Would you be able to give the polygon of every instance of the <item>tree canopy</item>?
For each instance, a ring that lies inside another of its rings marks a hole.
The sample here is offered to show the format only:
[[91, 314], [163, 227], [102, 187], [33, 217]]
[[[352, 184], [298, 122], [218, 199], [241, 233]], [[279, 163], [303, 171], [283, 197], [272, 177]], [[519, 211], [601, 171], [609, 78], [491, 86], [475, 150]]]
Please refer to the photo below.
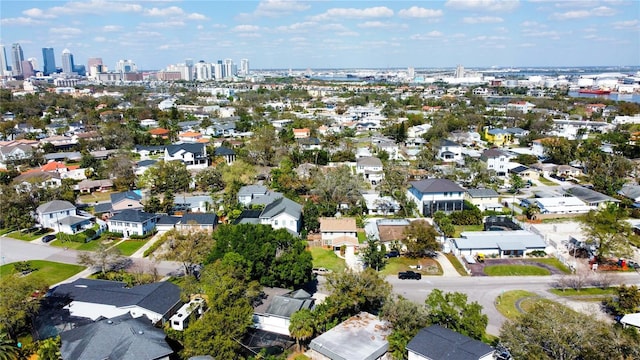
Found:
[[428, 319], [431, 324], [437, 324], [454, 331], [481, 341], [488, 323], [488, 316], [482, 313], [482, 306], [476, 302], [469, 303], [466, 294], [457, 292], [449, 293], [445, 293], [438, 289], [434, 289], [430, 294], [425, 301], [428, 314]]
[[407, 255], [414, 257], [424, 256], [425, 251], [438, 251], [440, 246], [436, 239], [439, 234], [435, 228], [425, 220], [414, 220], [405, 229], [403, 235], [404, 237], [403, 242], [407, 249]]
[[247, 224], [233, 225], [223, 224], [214, 232], [213, 237], [215, 244], [208, 258], [209, 262], [221, 259], [229, 252], [234, 252], [240, 255], [247, 262], [250, 278], [259, 281], [263, 286], [278, 287], [295, 287], [306, 283], [311, 280], [312, 259], [310, 253], [306, 250], [304, 242], [283, 229], [274, 230], [270, 225], [257, 225]]
[[562, 305], [556, 303], [534, 304], [532, 309], [512, 320], [508, 320], [503, 326], [500, 333], [500, 340], [508, 348], [515, 359], [533, 358], [540, 359], [632, 359], [640, 358], [640, 339], [635, 335], [616, 329], [610, 325], [591, 316], [576, 312]]
[[624, 220], [626, 216], [626, 211], [620, 208], [615, 204], [610, 204], [599, 210], [592, 210], [582, 217], [582, 228], [586, 235], [586, 241], [591, 244], [597, 247], [597, 254], [599, 258], [613, 256], [626, 256], [630, 254], [631, 249], [627, 238], [632, 235], [632, 230], [631, 225]]

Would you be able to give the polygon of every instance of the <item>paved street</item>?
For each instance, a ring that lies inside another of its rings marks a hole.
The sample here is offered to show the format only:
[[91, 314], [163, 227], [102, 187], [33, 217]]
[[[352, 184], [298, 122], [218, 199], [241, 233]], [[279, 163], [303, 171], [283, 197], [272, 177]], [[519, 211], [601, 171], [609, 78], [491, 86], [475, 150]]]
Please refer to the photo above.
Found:
[[[565, 301], [547, 291], [558, 278], [558, 276], [525, 276], [503, 277], [432, 277], [426, 276], [419, 280], [400, 280], [395, 276], [390, 276], [385, 279], [392, 284], [395, 293], [399, 294], [410, 300], [422, 303], [433, 289], [437, 288], [447, 292], [461, 292], [467, 294], [470, 301], [476, 301], [483, 306], [483, 312], [489, 316], [489, 323], [487, 330], [490, 334], [497, 335], [505, 319], [495, 308], [494, 303], [501, 293], [511, 290], [526, 290], [537, 294], [543, 297], [552, 299], [561, 302]], [[630, 285], [635, 284], [640, 285], [640, 274], [636, 273], [619, 274], [619, 283]], [[437, 260], [442, 261], [442, 256]]]
[[[31, 242], [22, 241], [0, 236], [0, 248], [1, 264], [7, 264], [12, 262], [28, 260], [44, 260], [72, 264], [77, 264], [77, 257], [80, 251], [55, 247], [37, 241]], [[151, 269], [155, 266], [161, 276], [173, 274], [180, 270], [180, 264], [176, 262], [166, 261], [155, 262], [146, 258], [132, 258], [133, 264], [143, 269]]]

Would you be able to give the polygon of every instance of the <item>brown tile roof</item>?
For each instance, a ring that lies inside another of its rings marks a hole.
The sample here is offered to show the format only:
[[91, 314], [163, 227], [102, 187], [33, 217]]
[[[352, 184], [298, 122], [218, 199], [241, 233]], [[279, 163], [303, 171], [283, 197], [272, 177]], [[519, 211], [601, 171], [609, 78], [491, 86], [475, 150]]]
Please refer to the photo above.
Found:
[[320, 228], [321, 232], [330, 231], [351, 231], [355, 232], [357, 230], [355, 218], [320, 218]]
[[399, 241], [404, 239], [404, 231], [407, 225], [379, 225], [378, 227], [379, 237], [381, 242]]

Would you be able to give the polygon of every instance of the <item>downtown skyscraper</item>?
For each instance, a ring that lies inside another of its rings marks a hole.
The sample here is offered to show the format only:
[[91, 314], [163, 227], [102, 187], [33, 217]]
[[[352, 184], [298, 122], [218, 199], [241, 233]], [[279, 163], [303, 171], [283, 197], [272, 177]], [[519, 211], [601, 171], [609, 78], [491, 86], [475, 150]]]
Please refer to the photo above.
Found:
[[11, 55], [12, 59], [12, 74], [15, 76], [22, 76], [23, 74], [22, 67], [22, 63], [24, 59], [23, 51], [21, 45], [18, 43], [14, 43], [12, 46], [12, 51]]
[[54, 53], [54, 49], [50, 47], [48, 48], [42, 48], [43, 62], [43, 72], [45, 76], [50, 75], [56, 72], [55, 58]]
[[74, 71], [74, 62], [73, 55], [70, 51], [69, 49], [64, 49], [62, 52], [62, 69], [64, 74], [72, 74]]
[[7, 61], [6, 52], [5, 46], [0, 44], [0, 77], [5, 75], [5, 73], [8, 69], [8, 65]]

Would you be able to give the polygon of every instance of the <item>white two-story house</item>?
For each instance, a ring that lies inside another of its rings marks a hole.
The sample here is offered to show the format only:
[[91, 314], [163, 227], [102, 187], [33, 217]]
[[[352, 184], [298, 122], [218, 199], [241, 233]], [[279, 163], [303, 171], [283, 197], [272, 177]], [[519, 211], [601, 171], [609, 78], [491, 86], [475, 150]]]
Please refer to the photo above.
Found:
[[170, 145], [165, 148], [164, 157], [165, 162], [176, 160], [181, 161], [187, 166], [187, 169], [202, 169], [209, 166], [209, 162], [205, 144], [199, 143], [183, 143], [181, 144], [176, 144]]
[[452, 141], [446, 139], [442, 139], [437, 150], [437, 158], [445, 162], [463, 162], [462, 150], [462, 146]]
[[357, 245], [357, 228], [355, 218], [319, 218], [320, 223], [321, 239], [324, 246], [338, 247], [348, 242], [344, 239], [353, 239]]
[[480, 159], [487, 164], [487, 169], [495, 171], [498, 176], [506, 176], [508, 172], [509, 168], [508, 164], [510, 160], [510, 156], [502, 150], [497, 149], [488, 149], [484, 150], [482, 154]]
[[122, 233], [127, 238], [133, 235], [142, 236], [152, 232], [155, 228], [158, 217], [156, 214], [147, 213], [142, 211], [126, 209], [108, 219], [107, 223], [109, 231], [112, 232]]
[[281, 197], [266, 206], [260, 214], [260, 223], [270, 225], [275, 229], [284, 228], [298, 236], [302, 226], [302, 206], [299, 204], [285, 197]]
[[359, 174], [363, 176], [365, 180], [369, 182], [373, 185], [379, 184], [384, 177], [383, 166], [382, 161], [378, 158], [370, 156], [368, 157], [362, 157], [357, 159], [356, 164], [356, 174]]
[[452, 181], [447, 179], [423, 179], [425, 180], [415, 181], [410, 183], [410, 187], [407, 192], [408, 198], [416, 203], [418, 209], [423, 216], [430, 217], [436, 212], [441, 211], [448, 213], [455, 211], [461, 211], [464, 207], [465, 189]]

